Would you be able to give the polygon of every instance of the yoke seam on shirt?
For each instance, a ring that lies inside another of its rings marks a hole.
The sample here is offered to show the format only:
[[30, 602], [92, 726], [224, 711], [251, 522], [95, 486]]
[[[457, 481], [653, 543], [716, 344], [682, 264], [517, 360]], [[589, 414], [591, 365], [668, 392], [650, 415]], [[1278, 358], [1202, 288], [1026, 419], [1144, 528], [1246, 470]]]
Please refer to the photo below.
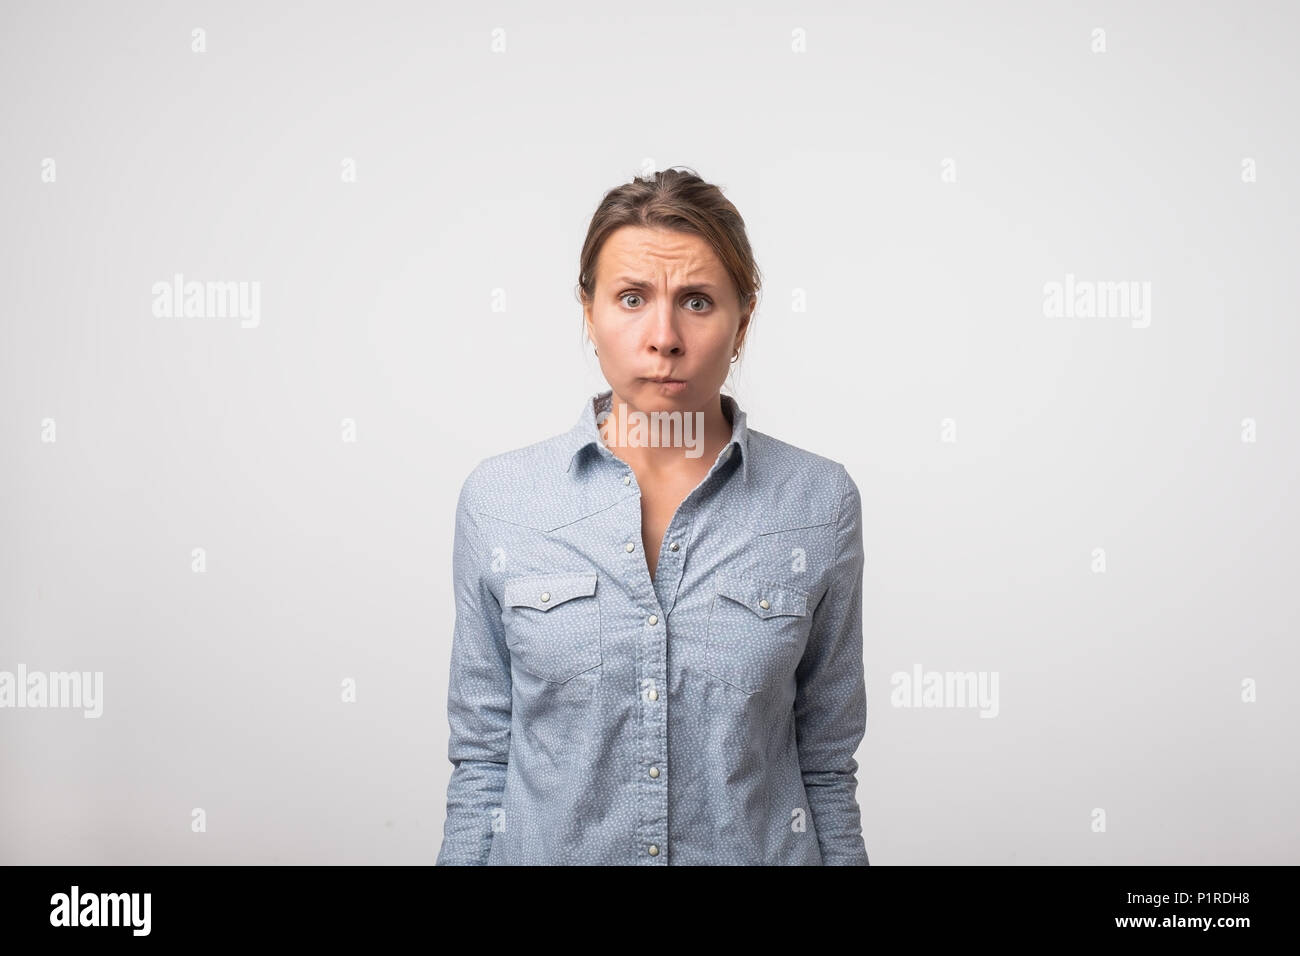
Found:
[[623, 503], [628, 498], [623, 498], [597, 510], [586, 514], [580, 517], [553, 527], [541, 527], [525, 524], [500, 517], [492, 513], [474, 508], [469, 509], [472, 513], [513, 526], [547, 534], [603, 513]]

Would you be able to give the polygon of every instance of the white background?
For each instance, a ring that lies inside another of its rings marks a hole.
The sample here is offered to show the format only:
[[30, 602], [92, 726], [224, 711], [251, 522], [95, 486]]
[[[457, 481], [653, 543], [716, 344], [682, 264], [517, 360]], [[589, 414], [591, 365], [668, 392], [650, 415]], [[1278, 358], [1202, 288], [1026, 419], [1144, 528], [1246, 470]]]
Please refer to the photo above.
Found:
[[[452, 619], [450, 557], [456, 492], [479, 459], [568, 429], [601, 380], [574, 299], [581, 240], [602, 193], [642, 172], [682, 164], [721, 186], [745, 217], [766, 285], [734, 391], [754, 428], [845, 463], [863, 492], [868, 722], [859, 775], [865, 839], [873, 863], [1300, 863], [1297, 754], [1297, 232], [1300, 228], [1294, 4], [1148, 3], [609, 4], [6, 2], [0, 20], [0, 669], [103, 671], [105, 712], [0, 709], [0, 863], [430, 863], [440, 842], [447, 779], [445, 697]], [[890, 706], [892, 673], [925, 669], [999, 672], [999, 714]], [[155, 317], [151, 286], [180, 272], [189, 280], [260, 282], [261, 320]], [[1044, 317], [1043, 285], [1066, 277], [1152, 283], [1151, 320]], [[207, 572], [191, 571], [192, 549], [206, 549]], [[340, 702], [343, 680], [356, 681], [357, 703]]]

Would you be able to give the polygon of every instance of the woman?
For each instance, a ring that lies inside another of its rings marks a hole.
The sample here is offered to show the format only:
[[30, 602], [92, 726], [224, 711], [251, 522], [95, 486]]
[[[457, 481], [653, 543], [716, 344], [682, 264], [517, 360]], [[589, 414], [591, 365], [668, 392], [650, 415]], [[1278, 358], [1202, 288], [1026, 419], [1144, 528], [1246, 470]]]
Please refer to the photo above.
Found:
[[843, 465], [748, 428], [744, 411], [720, 389], [740, 352], [759, 293], [758, 275], [741, 216], [719, 189], [689, 172], [666, 170], [610, 191], [592, 219], [581, 256], [579, 290], [586, 330], [610, 388], [584, 403], [577, 423], [565, 434], [482, 461], [465, 480], [458, 502], [453, 563], [456, 609], [448, 697], [452, 773], [439, 864], [868, 864], [856, 795], [856, 750], [864, 734], [866, 717], [861, 614], [863, 552], [859, 492]]

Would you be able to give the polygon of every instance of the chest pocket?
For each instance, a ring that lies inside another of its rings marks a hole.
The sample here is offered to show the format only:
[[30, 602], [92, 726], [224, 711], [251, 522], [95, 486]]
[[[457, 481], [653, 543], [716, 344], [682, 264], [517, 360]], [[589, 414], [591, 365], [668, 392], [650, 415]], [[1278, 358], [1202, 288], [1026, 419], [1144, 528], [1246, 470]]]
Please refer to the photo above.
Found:
[[513, 578], [504, 582], [503, 623], [506, 640], [520, 668], [546, 681], [562, 683], [601, 664], [600, 624], [596, 573], [564, 573]]
[[809, 625], [807, 593], [793, 586], [725, 573], [715, 577], [704, 648], [703, 667], [707, 672], [750, 695], [772, 686], [793, 674], [803, 654]]

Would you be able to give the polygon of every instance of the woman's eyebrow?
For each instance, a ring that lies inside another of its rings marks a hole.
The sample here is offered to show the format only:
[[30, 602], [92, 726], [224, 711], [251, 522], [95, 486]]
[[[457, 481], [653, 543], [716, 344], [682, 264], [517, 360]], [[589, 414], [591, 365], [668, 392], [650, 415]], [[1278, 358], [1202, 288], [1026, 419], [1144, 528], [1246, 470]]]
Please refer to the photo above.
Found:
[[[653, 288], [654, 284], [645, 280], [624, 276], [614, 280], [617, 285], [638, 288]], [[706, 281], [686, 282], [679, 286], [677, 291], [688, 289], [698, 289], [716, 292], [716, 285]]]

